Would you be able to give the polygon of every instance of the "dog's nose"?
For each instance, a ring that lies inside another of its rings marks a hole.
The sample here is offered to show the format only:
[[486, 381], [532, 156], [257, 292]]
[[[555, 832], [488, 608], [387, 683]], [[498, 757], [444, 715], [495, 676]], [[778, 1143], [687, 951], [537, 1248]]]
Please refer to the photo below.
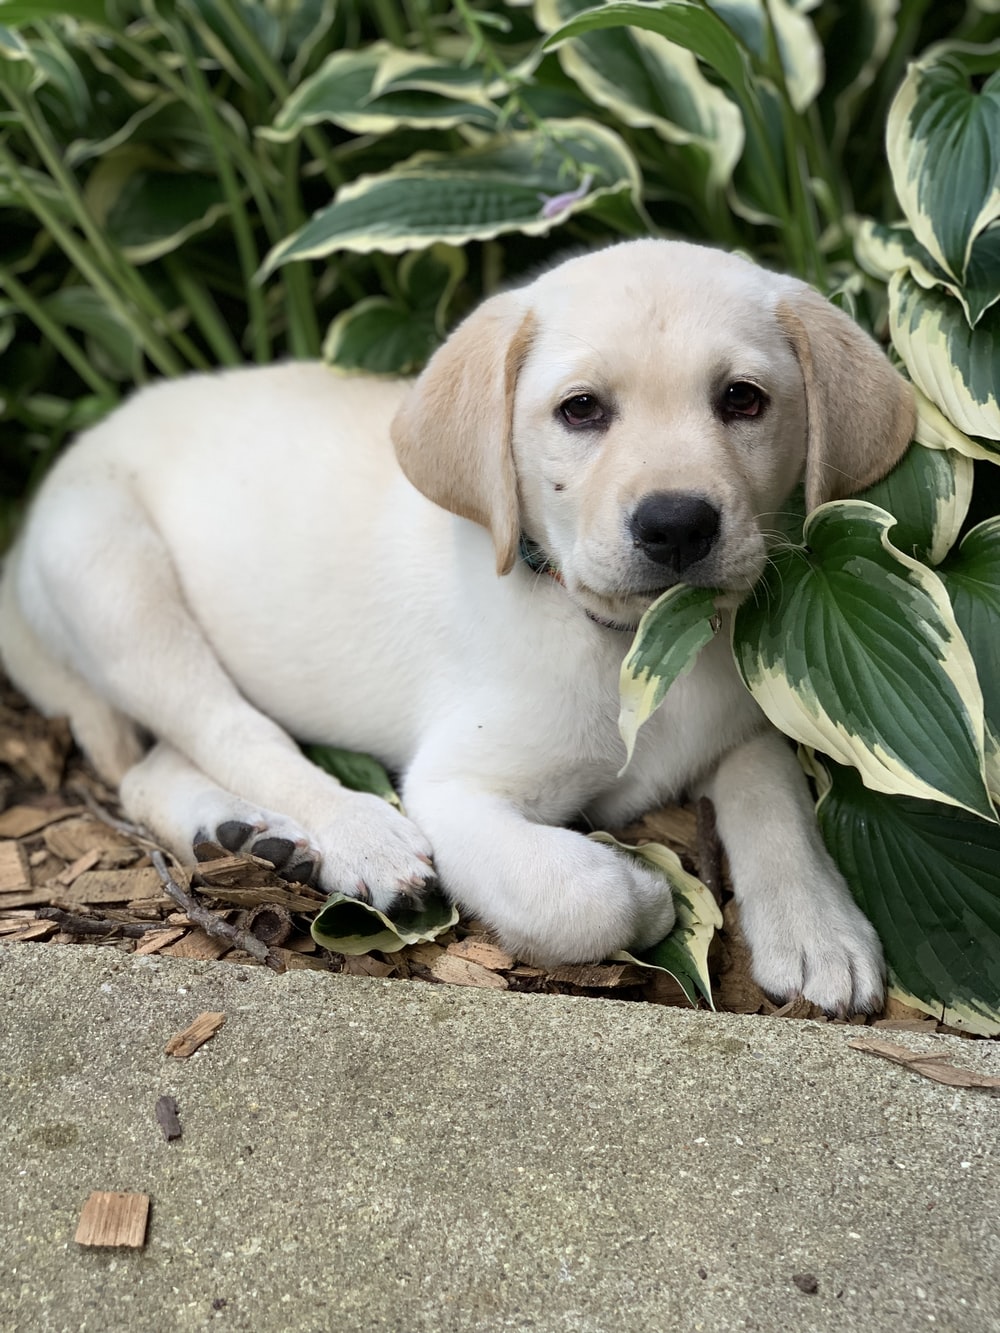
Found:
[[705, 557], [712, 548], [719, 530], [719, 511], [701, 497], [681, 492], [656, 492], [645, 496], [636, 507], [630, 519], [630, 529], [636, 546], [651, 560], [678, 575]]

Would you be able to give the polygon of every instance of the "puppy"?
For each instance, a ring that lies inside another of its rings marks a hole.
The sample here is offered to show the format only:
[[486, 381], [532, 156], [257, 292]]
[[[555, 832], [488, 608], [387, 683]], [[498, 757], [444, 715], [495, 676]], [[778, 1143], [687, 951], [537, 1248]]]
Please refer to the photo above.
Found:
[[[341, 378], [320, 364], [295, 363], [198, 376], [145, 389], [80, 440], [49, 473], [7, 564], [0, 593], [0, 649], [10, 677], [45, 713], [68, 715], [76, 738], [130, 814], [183, 858], [204, 838], [271, 858], [290, 877], [358, 896], [389, 910], [437, 876], [446, 893], [522, 958], [545, 964], [598, 959], [624, 946], [648, 947], [670, 930], [674, 913], [666, 884], [637, 861], [560, 826], [578, 817], [613, 828], [686, 791], [713, 799], [758, 980], [767, 991], [841, 1011], [877, 1007], [883, 991], [880, 946], [820, 842], [806, 782], [787, 743], [769, 727], [735, 672], [725, 633], [716, 637], [642, 730], [628, 770], [617, 728], [619, 668], [642, 612], [678, 580], [747, 596], [767, 562], [767, 523], [803, 476], [810, 506], [860, 490], [890, 469], [912, 437], [911, 393], [867, 336], [807, 286], [720, 251], [649, 239], [569, 260], [523, 288], [489, 299], [454, 332], [414, 384]], [[292, 738], [373, 752], [401, 776], [406, 818], [376, 797], [347, 791], [303, 757]]]

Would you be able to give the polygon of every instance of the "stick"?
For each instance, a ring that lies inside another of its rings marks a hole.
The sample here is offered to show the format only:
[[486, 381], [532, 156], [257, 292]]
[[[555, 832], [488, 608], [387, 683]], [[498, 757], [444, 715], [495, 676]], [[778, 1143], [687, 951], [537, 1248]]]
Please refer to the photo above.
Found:
[[199, 925], [208, 935], [241, 949], [277, 972], [285, 972], [285, 966], [279, 957], [251, 931], [235, 927], [201, 905], [189, 894], [178, 885], [171, 875], [162, 852], [154, 850], [150, 852], [150, 858], [163, 884], [165, 891], [184, 912], [193, 923]]
[[117, 935], [132, 938], [142, 938], [148, 931], [162, 929], [162, 921], [144, 924], [123, 922], [98, 916], [82, 916], [57, 907], [47, 906], [36, 910], [35, 915], [37, 919], [55, 922], [61, 929], [71, 933], [93, 935]]

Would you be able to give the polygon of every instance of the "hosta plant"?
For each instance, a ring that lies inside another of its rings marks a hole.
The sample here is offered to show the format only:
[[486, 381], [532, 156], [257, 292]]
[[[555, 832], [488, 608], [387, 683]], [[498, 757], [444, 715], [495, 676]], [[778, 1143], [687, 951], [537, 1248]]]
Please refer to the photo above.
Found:
[[[883, 937], [894, 985], [913, 1003], [977, 1032], [1000, 1032], [1000, 471], [1000, 19], [995, 0], [945, 7], [922, 0], [608, 0], [378, 0], [65, 0], [0, 2], [0, 202], [5, 247], [0, 260], [0, 475], [8, 519], [68, 433], [104, 412], [135, 382], [200, 366], [321, 354], [344, 371], [395, 374], [417, 371], [452, 322], [482, 297], [563, 248], [646, 234], [678, 235], [746, 250], [815, 284], [885, 342], [918, 394], [918, 440], [896, 472], [862, 497], [776, 518], [770, 565], [759, 587], [730, 621], [718, 617], [710, 593], [676, 588], [647, 614], [622, 671], [622, 728], [626, 743], [709, 636], [728, 632], [742, 675], [770, 718], [797, 742], [818, 786], [820, 822], [833, 855]], [[688, 939], [699, 958], [715, 920], [692, 889]]]

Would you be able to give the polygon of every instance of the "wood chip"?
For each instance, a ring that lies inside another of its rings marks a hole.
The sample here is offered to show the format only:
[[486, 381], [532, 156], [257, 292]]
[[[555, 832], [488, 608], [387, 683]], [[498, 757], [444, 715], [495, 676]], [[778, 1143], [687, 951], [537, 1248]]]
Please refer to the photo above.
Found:
[[93, 869], [102, 856], [99, 849], [93, 848], [79, 857], [56, 876], [56, 883], [68, 887], [84, 872]]
[[188, 1058], [206, 1042], [210, 1040], [226, 1021], [224, 1012], [206, 1011], [199, 1015], [186, 1029], [170, 1038], [165, 1047], [166, 1054], [182, 1059]]
[[444, 946], [431, 942], [426, 942], [406, 947], [404, 952], [408, 961], [423, 967], [429, 967], [443, 955], [445, 951]]
[[204, 888], [204, 894], [226, 904], [251, 909], [258, 906], [279, 906], [290, 912], [315, 913], [325, 900], [323, 894], [314, 894], [309, 890], [290, 889], [282, 883], [263, 887], [250, 888], [209, 885]]
[[58, 930], [57, 923], [49, 921], [38, 921], [23, 926], [12, 932], [0, 932], [0, 943], [5, 944], [15, 942], [21, 942], [48, 938]]
[[157, 1100], [155, 1107], [155, 1116], [167, 1142], [179, 1139], [182, 1135], [182, 1129], [179, 1118], [177, 1102], [172, 1096], [164, 1095]]
[[209, 936], [201, 927], [196, 927], [175, 942], [161, 948], [160, 952], [173, 957], [200, 960], [216, 960], [233, 947], [233, 940], [222, 940]]
[[145, 1194], [93, 1191], [84, 1205], [74, 1239], [81, 1246], [101, 1246], [141, 1248], [145, 1242], [150, 1200], [150, 1196]]
[[550, 971], [549, 976], [554, 981], [590, 988], [612, 989], [641, 984], [649, 979], [635, 964], [577, 964], [565, 965]]
[[880, 1040], [849, 1040], [848, 1045], [852, 1048], [901, 1065], [913, 1072], [933, 1081], [956, 1088], [977, 1088], [1000, 1091], [1000, 1077], [985, 1075], [969, 1069], [952, 1065], [953, 1055], [949, 1053], [927, 1052], [914, 1052], [905, 1047]]
[[[396, 970], [395, 965], [369, 955], [345, 956], [341, 970], [343, 974], [356, 976], [387, 977], [393, 974]], [[290, 964], [290, 968], [301, 967], [305, 960], [304, 956], [295, 954], [292, 950], [277, 950], [282, 955], [289, 954], [293, 960]]]
[[437, 979], [448, 984], [495, 989], [508, 989], [508, 980], [503, 976], [465, 958], [457, 957], [447, 952], [443, 953], [430, 964], [430, 972]]
[[30, 874], [25, 851], [17, 841], [2, 841], [0, 845], [0, 894], [31, 889]]
[[503, 971], [511, 969], [515, 963], [515, 957], [494, 943], [481, 937], [470, 936], [448, 945], [446, 951], [449, 955], [467, 959], [493, 971]]
[[222, 887], [239, 885], [242, 889], [264, 884], [282, 888], [284, 883], [270, 863], [249, 854], [235, 854], [197, 863], [194, 869], [197, 875], [205, 884]]
[[12, 892], [3, 895], [2, 902], [4, 908], [28, 907], [38, 905], [49, 905], [52, 901], [53, 895], [51, 889], [42, 887], [37, 887], [18, 892]]
[[116, 855], [126, 852], [130, 859], [134, 859], [135, 849], [121, 833], [89, 815], [85, 815], [48, 826], [44, 831], [44, 842], [50, 852], [65, 861], [72, 862], [89, 853], [96, 852], [95, 862], [104, 854]]
[[150, 931], [135, 948], [134, 953], [138, 955], [149, 955], [156, 954], [162, 949], [180, 939], [185, 933], [187, 927], [175, 927], [158, 931]]
[[59, 807], [55, 809], [44, 809], [31, 806], [20, 805], [12, 807], [0, 814], [0, 838], [22, 838], [37, 832], [49, 825], [80, 813], [80, 807]]
[[123, 903], [162, 895], [162, 883], [154, 868], [139, 869], [95, 870], [85, 872], [76, 879], [65, 896], [67, 901], [72, 904]]

